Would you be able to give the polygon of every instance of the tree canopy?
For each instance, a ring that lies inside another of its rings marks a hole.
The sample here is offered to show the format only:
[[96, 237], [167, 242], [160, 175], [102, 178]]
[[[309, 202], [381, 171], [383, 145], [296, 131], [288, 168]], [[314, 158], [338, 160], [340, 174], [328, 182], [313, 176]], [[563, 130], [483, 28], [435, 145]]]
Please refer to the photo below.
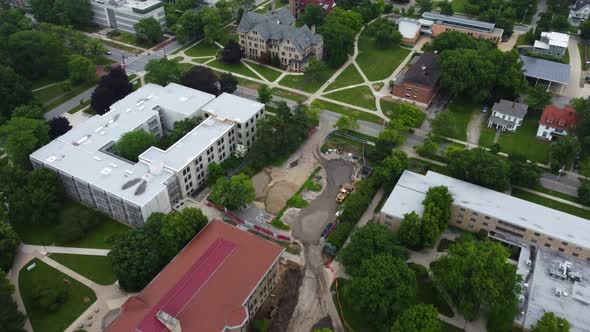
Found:
[[138, 161], [138, 156], [150, 147], [157, 145], [158, 141], [154, 134], [142, 130], [137, 130], [125, 133], [113, 146], [113, 151], [118, 155], [122, 157], [131, 161]]
[[24, 332], [26, 331], [24, 327], [26, 322], [26, 317], [19, 310], [17, 304], [13, 299], [14, 287], [7, 278], [5, 272], [0, 269], [0, 326], [2, 330], [8, 332]]
[[347, 115], [341, 115], [335, 124], [335, 127], [340, 130], [357, 130], [360, 126], [356, 118], [353, 118]]
[[9, 223], [5, 215], [0, 215], [0, 270], [8, 271], [12, 267], [18, 246], [20, 245], [20, 240], [18, 236]]
[[570, 167], [573, 163], [577, 155], [581, 151], [581, 147], [580, 143], [575, 135], [566, 135], [559, 138], [557, 142], [552, 145], [550, 151], [550, 159], [551, 167], [554, 171], [558, 170], [562, 168], [566, 168]]
[[29, 3], [33, 14], [37, 20], [54, 24], [65, 25], [63, 26], [71, 25], [77, 28], [85, 27], [91, 24], [93, 14], [89, 0], [30, 0]]
[[552, 312], [546, 312], [537, 322], [532, 328], [532, 332], [570, 332], [570, 326], [569, 322], [565, 319], [557, 316]]
[[161, 27], [158, 21], [153, 17], [146, 17], [141, 19], [133, 26], [135, 30], [136, 36], [139, 40], [147, 41], [152, 43], [156, 43], [160, 41], [163, 36], [163, 32]]
[[79, 55], [72, 55], [69, 60], [68, 64], [69, 78], [72, 83], [90, 82], [94, 82], [97, 78], [96, 73], [96, 67], [93, 62], [89, 59], [83, 56]]
[[10, 159], [14, 164], [25, 169], [30, 169], [29, 155], [42, 146], [49, 142], [49, 134], [48, 136], [49, 127], [45, 120], [41, 120], [28, 118], [13, 117], [4, 125], [0, 129], [0, 138], [5, 140], [4, 148]]
[[416, 332], [428, 332], [439, 331], [441, 328], [440, 320], [438, 318], [438, 311], [431, 305], [427, 305], [421, 304], [412, 306], [405, 310], [396, 320], [390, 332], [405, 332], [409, 331]]
[[109, 111], [110, 106], [117, 101], [123, 98], [132, 92], [133, 88], [123, 68], [121, 67], [116, 67], [111, 69], [108, 75], [105, 75], [101, 77], [97, 86], [93, 92], [91, 98], [91, 107], [96, 113], [101, 115]]
[[220, 88], [219, 79], [213, 70], [206, 67], [199, 66], [195, 66], [183, 74], [180, 81], [182, 85], [195, 89], [208, 93], [215, 95], [219, 95]]
[[209, 197], [211, 201], [218, 205], [224, 206], [231, 210], [243, 207], [246, 204], [252, 202], [255, 198], [255, 191], [251, 179], [243, 174], [239, 174], [228, 179], [224, 177], [219, 178], [216, 182]]
[[479, 185], [496, 190], [501, 191], [507, 190], [510, 185], [510, 165], [504, 158], [493, 154], [483, 149], [471, 149], [453, 152], [449, 157], [448, 168], [451, 176]]
[[347, 59], [349, 54], [353, 53], [354, 45], [354, 39], [356, 34], [362, 26], [363, 20], [359, 13], [352, 11], [348, 11], [338, 8], [334, 8], [326, 18], [320, 32], [324, 40], [324, 44], [327, 50], [327, 62], [331, 67], [336, 68], [342, 65]]
[[11, 116], [11, 112], [18, 106], [29, 102], [33, 97], [31, 91], [31, 83], [19, 75], [10, 67], [0, 65], [0, 100], [3, 100], [0, 104], [0, 117], [8, 118]]
[[170, 83], [180, 83], [182, 72], [183, 74], [182, 68], [177, 61], [171, 60], [167, 58], [162, 58], [160, 59], [154, 59], [149, 61], [145, 68], [147, 72], [145, 76], [145, 81], [150, 83], [154, 83], [163, 86], [165, 86]]

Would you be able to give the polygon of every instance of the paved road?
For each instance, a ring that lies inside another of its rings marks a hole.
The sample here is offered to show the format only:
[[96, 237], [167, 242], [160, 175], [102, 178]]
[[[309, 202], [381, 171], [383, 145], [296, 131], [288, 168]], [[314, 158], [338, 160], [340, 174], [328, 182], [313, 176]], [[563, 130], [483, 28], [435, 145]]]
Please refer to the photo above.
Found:
[[80, 100], [84, 101], [89, 99], [94, 91], [95, 87], [89, 89], [58, 106], [48, 112], [46, 112], [44, 116], [46, 120], [50, 120], [54, 118], [58, 117], [67, 112], [76, 106], [80, 104]]
[[134, 53], [128, 52], [121, 49], [117, 48], [107, 45], [105, 45], [106, 49], [112, 54], [108, 54], [104, 56], [109, 59], [118, 63], [120, 63], [125, 59], [129, 59], [134, 57], [137, 55]]
[[576, 197], [578, 196], [577, 191], [580, 185], [580, 181], [578, 177], [571, 175], [563, 175], [559, 177], [558, 176], [548, 172], [543, 172], [540, 180], [543, 187], [560, 192]]

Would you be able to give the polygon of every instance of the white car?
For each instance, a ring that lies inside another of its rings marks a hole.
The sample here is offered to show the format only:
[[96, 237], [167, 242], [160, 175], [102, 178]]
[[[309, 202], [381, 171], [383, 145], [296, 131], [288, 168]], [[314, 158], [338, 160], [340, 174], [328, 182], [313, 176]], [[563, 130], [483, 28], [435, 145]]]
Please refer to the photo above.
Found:
[[488, 109], [487, 106], [484, 106], [482, 109], [482, 113], [487, 113]]

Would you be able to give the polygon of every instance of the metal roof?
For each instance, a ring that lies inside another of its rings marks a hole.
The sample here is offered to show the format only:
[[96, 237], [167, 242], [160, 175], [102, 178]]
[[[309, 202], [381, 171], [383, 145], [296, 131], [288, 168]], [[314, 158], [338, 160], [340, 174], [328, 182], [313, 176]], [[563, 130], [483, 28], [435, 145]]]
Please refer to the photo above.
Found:
[[568, 84], [570, 79], [570, 65], [527, 56], [521, 55], [521, 58], [523, 62], [523, 69], [525, 76], [563, 84]]
[[465, 27], [469, 27], [473, 29], [477, 29], [484, 30], [490, 32], [494, 29], [495, 25], [494, 23], [485, 22], [479, 21], [457, 16], [452, 16], [431, 12], [426, 12], [422, 14], [422, 18], [433, 21], [440, 21], [443, 23], [451, 25], [457, 25]]
[[404, 214], [414, 211], [421, 215], [423, 211], [422, 203], [429, 188], [436, 186], [446, 186], [453, 197], [454, 204], [534, 231], [540, 232], [567, 242], [573, 243], [590, 249], [590, 221], [582, 218], [514, 197], [509, 195], [430, 171], [424, 175], [405, 170], [394, 189], [384, 205], [381, 211], [387, 214], [402, 219]]

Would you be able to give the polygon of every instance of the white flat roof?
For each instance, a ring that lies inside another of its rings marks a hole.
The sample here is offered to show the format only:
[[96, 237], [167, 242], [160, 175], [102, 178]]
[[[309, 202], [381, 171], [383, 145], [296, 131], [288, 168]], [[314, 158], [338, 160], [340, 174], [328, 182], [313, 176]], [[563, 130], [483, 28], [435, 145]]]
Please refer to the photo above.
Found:
[[454, 204], [503, 220], [522, 227], [541, 232], [564, 241], [571, 242], [590, 249], [590, 220], [588, 220], [552, 209], [502, 193], [434, 172], [430, 171], [424, 175], [405, 170], [394, 189], [384, 205], [381, 211], [398, 218], [403, 218], [403, 214], [416, 210], [420, 215], [423, 211], [417, 207], [421, 204], [428, 189], [435, 186], [447, 186], [454, 199]]
[[550, 45], [546, 43], [538, 40], [537, 39], [534, 43], [534, 48], [545, 49], [549, 49]]
[[413, 19], [402, 17], [397, 21], [398, 27], [399, 32], [402, 34], [403, 38], [407, 38], [412, 39], [416, 37], [419, 32], [421, 25], [419, 21], [415, 19]]
[[542, 32], [541, 34], [541, 38], [544, 38], [543, 37], [548, 39], [548, 44], [560, 47], [567, 48], [569, 43], [569, 35], [564, 33], [556, 32]]
[[231, 120], [240, 123], [244, 123], [247, 121], [259, 111], [264, 108], [264, 104], [227, 93], [223, 93], [214, 100], [206, 105], [202, 110], [206, 112], [220, 120]]

